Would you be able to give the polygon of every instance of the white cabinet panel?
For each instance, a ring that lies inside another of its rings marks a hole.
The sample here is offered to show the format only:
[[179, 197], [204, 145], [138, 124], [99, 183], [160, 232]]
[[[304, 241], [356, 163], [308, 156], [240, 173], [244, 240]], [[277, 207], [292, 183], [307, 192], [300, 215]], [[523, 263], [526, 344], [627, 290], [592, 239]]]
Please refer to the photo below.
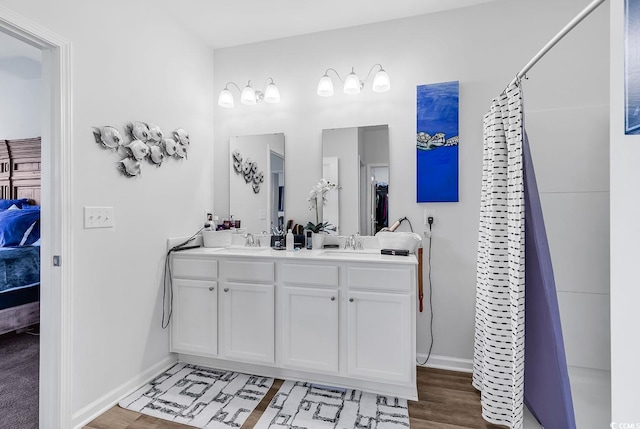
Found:
[[371, 292], [356, 292], [352, 291], [348, 293], [347, 312], [348, 316], [347, 337], [347, 371], [349, 375], [375, 380], [383, 380], [393, 383], [409, 383], [411, 379], [411, 366], [416, 364], [411, 355], [411, 323], [409, 315], [411, 314], [411, 300], [409, 295]]
[[274, 262], [238, 260], [222, 261], [222, 276], [228, 280], [236, 281], [259, 282], [268, 282], [270, 283], [274, 281]]
[[212, 279], [218, 277], [218, 264], [217, 260], [205, 259], [187, 258], [178, 256], [174, 256], [173, 259], [172, 269], [172, 274], [175, 278], [198, 279]]
[[290, 284], [328, 286], [333, 286], [337, 287], [339, 284], [339, 268], [335, 265], [322, 265], [300, 264], [282, 264], [282, 281], [286, 284]]
[[274, 334], [275, 316], [274, 303], [274, 285], [269, 285], [234, 283], [225, 283], [221, 292], [222, 332], [224, 348], [221, 353], [227, 358], [233, 358], [251, 362], [274, 363], [275, 336]]
[[338, 373], [339, 348], [339, 306], [338, 291], [305, 287], [282, 287], [282, 353], [281, 357], [283, 366], [299, 369]]
[[376, 268], [369, 266], [351, 266], [347, 268], [347, 287], [354, 288], [387, 291], [394, 290], [410, 292], [412, 285], [412, 271], [409, 269], [398, 269], [386, 267], [382, 268]]
[[173, 300], [173, 309], [171, 327], [171, 348], [172, 352], [189, 353], [207, 356], [215, 356], [217, 352], [217, 306], [218, 302], [217, 295], [217, 283], [213, 281], [174, 279], [173, 284], [174, 295]]

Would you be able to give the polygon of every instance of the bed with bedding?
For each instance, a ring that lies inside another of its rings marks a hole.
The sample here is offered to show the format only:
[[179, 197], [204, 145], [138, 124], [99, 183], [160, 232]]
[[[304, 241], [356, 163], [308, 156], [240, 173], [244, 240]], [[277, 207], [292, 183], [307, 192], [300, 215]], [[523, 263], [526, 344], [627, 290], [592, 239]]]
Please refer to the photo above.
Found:
[[0, 140], [0, 334], [21, 329], [39, 323], [40, 269], [40, 181], [40, 138], [15, 140]]

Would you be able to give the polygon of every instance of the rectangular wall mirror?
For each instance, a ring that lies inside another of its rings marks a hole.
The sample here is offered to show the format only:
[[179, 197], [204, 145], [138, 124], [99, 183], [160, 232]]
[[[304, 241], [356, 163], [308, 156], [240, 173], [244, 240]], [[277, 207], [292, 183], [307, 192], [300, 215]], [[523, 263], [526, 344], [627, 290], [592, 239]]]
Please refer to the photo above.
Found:
[[327, 201], [323, 208], [323, 221], [329, 222], [337, 229], [331, 234], [348, 235], [359, 233], [363, 235], [374, 235], [382, 228], [388, 226], [389, 152], [389, 140], [388, 125], [369, 126], [322, 130], [323, 163], [323, 178], [337, 185], [336, 190], [330, 190], [327, 195]]
[[284, 222], [285, 203], [284, 198], [284, 188], [285, 142], [283, 133], [231, 137], [229, 142], [230, 154], [230, 175], [229, 179], [230, 211], [229, 215], [233, 217], [235, 221], [240, 220], [240, 229], [256, 234], [266, 231], [271, 234], [272, 228], [281, 228]]

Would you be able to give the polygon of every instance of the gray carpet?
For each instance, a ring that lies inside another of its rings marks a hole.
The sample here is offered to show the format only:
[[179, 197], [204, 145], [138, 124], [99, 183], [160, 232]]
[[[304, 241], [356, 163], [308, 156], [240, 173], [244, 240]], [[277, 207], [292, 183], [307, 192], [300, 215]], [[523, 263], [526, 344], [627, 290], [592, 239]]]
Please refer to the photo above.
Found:
[[0, 408], [1, 412], [0, 423], [0, 429], [38, 429], [39, 355], [39, 337], [26, 333], [19, 334], [9, 333], [0, 336]]

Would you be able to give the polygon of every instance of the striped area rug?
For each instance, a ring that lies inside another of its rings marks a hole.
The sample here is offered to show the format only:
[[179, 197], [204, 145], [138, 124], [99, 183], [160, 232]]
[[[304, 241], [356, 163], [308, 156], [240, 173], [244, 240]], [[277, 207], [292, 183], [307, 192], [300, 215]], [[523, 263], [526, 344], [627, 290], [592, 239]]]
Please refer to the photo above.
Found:
[[239, 428], [269, 390], [273, 382], [272, 378], [244, 374], [182, 363], [178, 363], [119, 402], [121, 407], [158, 418], [201, 428], [218, 429]]
[[365, 428], [388, 429], [404, 429], [410, 427], [407, 404], [407, 400], [348, 389], [341, 389], [301, 382], [285, 381], [253, 429], [342, 429]]

